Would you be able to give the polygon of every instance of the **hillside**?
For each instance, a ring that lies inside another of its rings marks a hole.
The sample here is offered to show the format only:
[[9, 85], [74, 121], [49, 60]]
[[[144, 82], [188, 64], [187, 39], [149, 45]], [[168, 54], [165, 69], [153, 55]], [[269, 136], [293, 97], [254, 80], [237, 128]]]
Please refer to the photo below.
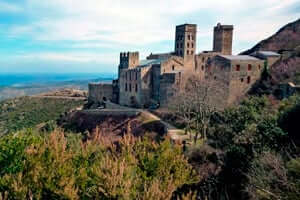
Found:
[[49, 98], [27, 97], [20, 97], [22, 98], [17, 98], [0, 102], [0, 135], [14, 131], [20, 130], [24, 128], [30, 128], [42, 123], [52, 120], [59, 119], [60, 115], [71, 110], [83, 105], [85, 101], [81, 100], [69, 99]]
[[297, 47], [300, 46], [300, 19], [299, 19], [294, 22], [288, 24], [283, 27], [276, 33], [270, 37], [262, 41], [257, 44], [252, 48], [246, 51], [241, 53], [243, 55], [248, 55], [254, 52], [259, 50], [272, 51], [276, 51], [276, 52], [284, 50], [293, 50]]

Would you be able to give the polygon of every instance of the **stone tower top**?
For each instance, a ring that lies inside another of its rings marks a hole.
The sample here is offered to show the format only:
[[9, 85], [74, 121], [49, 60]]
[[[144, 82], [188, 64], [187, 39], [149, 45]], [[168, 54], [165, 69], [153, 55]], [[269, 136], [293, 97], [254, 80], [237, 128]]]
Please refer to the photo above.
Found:
[[139, 64], [139, 52], [121, 52], [120, 55], [119, 74], [118, 72], [119, 76], [120, 74], [120, 70], [125, 69], [134, 68], [138, 66]]
[[221, 23], [218, 23], [217, 26], [214, 27], [214, 36], [213, 47], [213, 51], [218, 52], [220, 52], [225, 55], [231, 55], [232, 53], [232, 49], [233, 33], [233, 29], [234, 29], [233, 25], [221, 25]]
[[184, 25], [180, 25], [176, 26], [175, 41], [175, 54], [178, 56], [184, 57], [184, 58], [192, 56], [194, 56], [196, 52], [196, 43], [197, 25], [195, 24], [182, 24]]

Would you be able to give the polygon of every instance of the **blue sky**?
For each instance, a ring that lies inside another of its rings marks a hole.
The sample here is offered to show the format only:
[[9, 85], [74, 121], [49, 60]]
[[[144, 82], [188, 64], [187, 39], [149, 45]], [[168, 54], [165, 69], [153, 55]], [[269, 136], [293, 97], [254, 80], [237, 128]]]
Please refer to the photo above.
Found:
[[119, 51], [139, 51], [142, 58], [153, 52], [167, 52], [172, 51], [174, 47], [173, 43], [176, 25], [184, 23], [194, 23], [198, 25], [198, 32], [197, 51], [212, 50], [213, 27], [219, 22], [223, 24], [231, 24], [235, 25], [233, 47], [236, 54], [251, 47], [258, 42], [276, 32], [279, 28], [288, 23], [297, 20], [300, 16], [300, 0], [191, 0], [187, 1], [179, 0], [53, 0], [0, 0], [0, 73], [68, 73], [72, 72], [89, 73], [116, 72], [119, 59]]

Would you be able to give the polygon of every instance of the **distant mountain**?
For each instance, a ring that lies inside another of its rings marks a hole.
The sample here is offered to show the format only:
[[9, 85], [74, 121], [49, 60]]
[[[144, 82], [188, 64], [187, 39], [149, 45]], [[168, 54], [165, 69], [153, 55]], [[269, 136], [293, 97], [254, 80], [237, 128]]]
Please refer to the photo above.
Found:
[[261, 50], [270, 51], [274, 51], [279, 52], [285, 50], [293, 50], [297, 47], [300, 46], [300, 19], [299, 19], [294, 22], [288, 24], [283, 27], [276, 33], [270, 37], [260, 42], [252, 48], [246, 51], [241, 53], [243, 55], [248, 55], [256, 51]]

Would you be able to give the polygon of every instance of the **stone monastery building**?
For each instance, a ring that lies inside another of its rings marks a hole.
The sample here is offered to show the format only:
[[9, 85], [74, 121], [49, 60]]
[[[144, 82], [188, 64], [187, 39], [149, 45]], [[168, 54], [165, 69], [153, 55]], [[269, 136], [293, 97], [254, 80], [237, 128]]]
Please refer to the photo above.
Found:
[[196, 53], [197, 30], [197, 24], [185, 24], [176, 26], [176, 30], [174, 46], [174, 51], [169, 53], [155, 54], [151, 54], [144, 60], [139, 60], [139, 52], [124, 52], [120, 53], [120, 61], [118, 73], [118, 79], [111, 84], [89, 83], [89, 101], [95, 103], [100, 103], [107, 100], [126, 106], [143, 108], [148, 107], [154, 104], [163, 106], [167, 104], [175, 94], [176, 90], [173, 88], [179, 88], [184, 78], [192, 74], [197, 76], [201, 80], [212, 83], [219, 91], [209, 94], [213, 97], [216, 107], [223, 108], [233, 103], [246, 94], [256, 80], [260, 78], [261, 72], [266, 65], [272, 65], [281, 56], [273, 52], [257, 52], [251, 56], [247, 55], [232, 55], [233, 25], [222, 25], [219, 23], [214, 28], [213, 50]]

